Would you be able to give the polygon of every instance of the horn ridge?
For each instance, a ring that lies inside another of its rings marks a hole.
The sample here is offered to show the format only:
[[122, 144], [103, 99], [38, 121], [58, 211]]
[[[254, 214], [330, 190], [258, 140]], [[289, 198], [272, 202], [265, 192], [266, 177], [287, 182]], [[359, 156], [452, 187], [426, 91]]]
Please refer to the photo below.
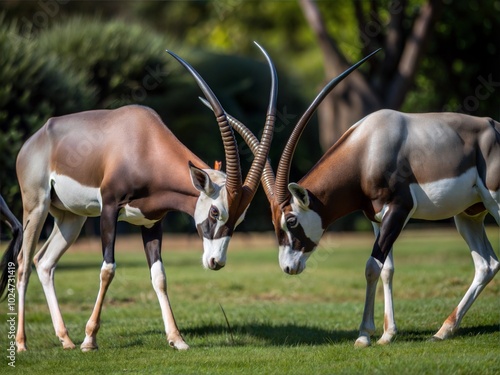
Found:
[[288, 140], [279, 162], [276, 174], [275, 192], [278, 203], [283, 203], [289, 195], [287, 187], [289, 180], [289, 175], [292, 158], [296, 148], [299, 139], [305, 127], [321, 102], [340, 82], [367, 60], [381, 50], [379, 48], [346, 70], [338, 76], [330, 81], [320, 92], [312, 102], [311, 104], [301, 117], [293, 130], [291, 135]]
[[[227, 114], [228, 121], [235, 131], [239, 133], [254, 155], [256, 154], [260, 143], [256, 136], [244, 124], [232, 116]], [[269, 201], [273, 200], [274, 194], [275, 177], [269, 158], [266, 158], [265, 165], [261, 176], [261, 180], [264, 190]], [[206, 101], [205, 104], [209, 104]]]
[[233, 130], [229, 125], [226, 116], [226, 114], [219, 101], [211, 89], [198, 72], [188, 63], [171, 51], [167, 50], [166, 51], [188, 70], [195, 80], [212, 107], [219, 127], [224, 147], [226, 163], [226, 187], [229, 192], [234, 192], [240, 189], [242, 185], [241, 169], [238, 151], [236, 141]]
[[274, 132], [274, 128], [276, 120], [276, 106], [278, 90], [277, 85], [277, 73], [271, 58], [264, 48], [256, 42], [253, 43], [258, 47], [265, 57], [268, 64], [271, 76], [271, 86], [269, 96], [269, 102], [267, 110], [266, 119], [260, 143], [249, 171], [247, 174], [244, 184], [248, 189], [249, 193], [247, 198], [243, 204], [248, 204], [252, 198], [256, 191], [265, 167], [271, 144]]
[[[239, 133], [254, 155], [256, 154], [260, 143], [257, 137], [253, 133], [250, 129], [240, 121], [229, 114], [226, 114], [229, 123], [234, 130]], [[264, 190], [269, 201], [274, 200], [274, 191], [275, 179], [274, 172], [270, 163], [269, 158], [267, 158], [261, 178]], [[199, 99], [209, 108], [212, 109], [209, 102], [204, 99], [200, 97]]]

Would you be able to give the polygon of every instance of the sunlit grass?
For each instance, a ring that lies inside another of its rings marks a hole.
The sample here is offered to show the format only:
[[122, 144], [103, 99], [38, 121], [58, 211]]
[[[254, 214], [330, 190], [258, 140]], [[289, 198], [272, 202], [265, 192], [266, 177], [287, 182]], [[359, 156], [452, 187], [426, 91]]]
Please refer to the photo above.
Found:
[[[236, 236], [234, 246], [230, 247], [227, 267], [217, 272], [203, 270], [201, 263], [201, 245], [194, 240], [187, 250], [169, 246], [169, 237], [165, 236], [163, 257], [168, 279], [168, 291], [178, 325], [191, 350], [180, 353], [169, 348], [165, 338], [158, 301], [150, 283], [147, 264], [138, 239], [125, 239], [117, 243], [117, 272], [106, 299], [98, 341], [100, 348], [97, 352], [64, 351], [55, 336], [43, 293], [35, 271], [30, 283], [27, 299], [27, 329], [29, 352], [17, 354], [15, 373], [59, 374], [64, 373], [161, 373], [194, 374], [210, 373], [287, 374], [325, 373], [408, 374], [492, 374], [500, 372], [500, 279], [494, 279], [483, 292], [464, 319], [460, 331], [453, 339], [438, 343], [427, 342], [462, 297], [473, 278], [473, 265], [468, 249], [455, 231], [435, 232], [408, 231], [404, 234], [395, 247], [396, 274], [394, 281], [395, 311], [399, 332], [392, 344], [385, 347], [375, 345], [362, 351], [353, 347], [361, 317], [365, 291], [364, 268], [373, 241], [370, 235], [335, 235], [325, 238], [303, 274], [289, 277], [279, 270], [276, 250], [272, 245]], [[63, 256], [56, 272], [56, 287], [62, 312], [74, 343], [80, 344], [84, 337], [84, 327], [93, 306], [99, 285], [100, 252], [85, 239]], [[383, 307], [382, 291], [379, 287], [376, 304], [376, 340], [382, 331]], [[498, 233], [495, 227], [489, 236], [498, 255]], [[6, 343], [5, 330], [2, 324], [1, 342]]]

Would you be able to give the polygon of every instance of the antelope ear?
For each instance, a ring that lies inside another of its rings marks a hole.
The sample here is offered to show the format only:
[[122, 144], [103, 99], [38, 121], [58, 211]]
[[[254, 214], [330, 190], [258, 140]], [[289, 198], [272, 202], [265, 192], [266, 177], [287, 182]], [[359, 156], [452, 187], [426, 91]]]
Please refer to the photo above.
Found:
[[307, 190], [298, 184], [296, 183], [291, 183], [288, 185], [288, 189], [293, 196], [297, 201], [299, 205], [300, 206], [304, 208], [308, 208], [310, 203], [309, 196]]
[[199, 191], [204, 193], [209, 196], [215, 192], [215, 188], [209, 176], [206, 172], [199, 168], [195, 166], [190, 162], [189, 163], [190, 173], [193, 185]]

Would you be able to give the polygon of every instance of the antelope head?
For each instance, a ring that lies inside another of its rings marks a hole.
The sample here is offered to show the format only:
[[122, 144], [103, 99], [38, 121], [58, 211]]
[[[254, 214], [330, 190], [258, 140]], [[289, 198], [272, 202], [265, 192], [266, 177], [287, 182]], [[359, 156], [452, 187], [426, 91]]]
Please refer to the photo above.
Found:
[[229, 123], [226, 113], [210, 88], [198, 73], [186, 62], [170, 51], [167, 51], [185, 67], [195, 79], [214, 112], [218, 123], [224, 145], [226, 165], [226, 174], [219, 169], [200, 169], [190, 162], [189, 166], [192, 183], [199, 192], [199, 195], [194, 212], [194, 217], [197, 230], [203, 241], [203, 264], [206, 269], [218, 270], [225, 266], [227, 248], [235, 227], [243, 221], [246, 211], [258, 187], [271, 144], [276, 116], [277, 76], [274, 66], [267, 52], [256, 43], [264, 55], [269, 65], [271, 73], [271, 84], [269, 104], [264, 128], [260, 143], [254, 150], [255, 157], [243, 183], [237, 144], [233, 131]]
[[[305, 269], [307, 260], [317, 247], [320, 239], [326, 229], [319, 214], [321, 208], [313, 195], [305, 188], [296, 183], [289, 183], [289, 176], [291, 161], [299, 139], [308, 122], [321, 102], [330, 92], [337, 85], [345, 78], [379, 50], [377, 50], [366, 57], [329, 82], [316, 97], [297, 123], [288, 140], [281, 157], [275, 175], [269, 161], [267, 161], [262, 174], [262, 184], [270, 204], [273, 223], [279, 247], [279, 263], [283, 271], [289, 274], [299, 274]], [[242, 123], [230, 115], [226, 115], [230, 124], [243, 138], [254, 153], [258, 150], [259, 142], [252, 132]], [[210, 106], [205, 100], [205, 105]]]

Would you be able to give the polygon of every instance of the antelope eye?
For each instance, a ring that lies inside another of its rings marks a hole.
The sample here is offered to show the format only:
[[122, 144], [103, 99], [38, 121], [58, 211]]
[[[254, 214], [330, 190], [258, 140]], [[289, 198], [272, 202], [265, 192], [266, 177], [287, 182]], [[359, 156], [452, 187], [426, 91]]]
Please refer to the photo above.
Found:
[[212, 218], [217, 219], [219, 216], [219, 211], [217, 207], [213, 206], [211, 206], [210, 211], [210, 215]]
[[290, 215], [286, 220], [286, 224], [289, 229], [297, 227], [298, 223], [297, 217], [293, 215]]

